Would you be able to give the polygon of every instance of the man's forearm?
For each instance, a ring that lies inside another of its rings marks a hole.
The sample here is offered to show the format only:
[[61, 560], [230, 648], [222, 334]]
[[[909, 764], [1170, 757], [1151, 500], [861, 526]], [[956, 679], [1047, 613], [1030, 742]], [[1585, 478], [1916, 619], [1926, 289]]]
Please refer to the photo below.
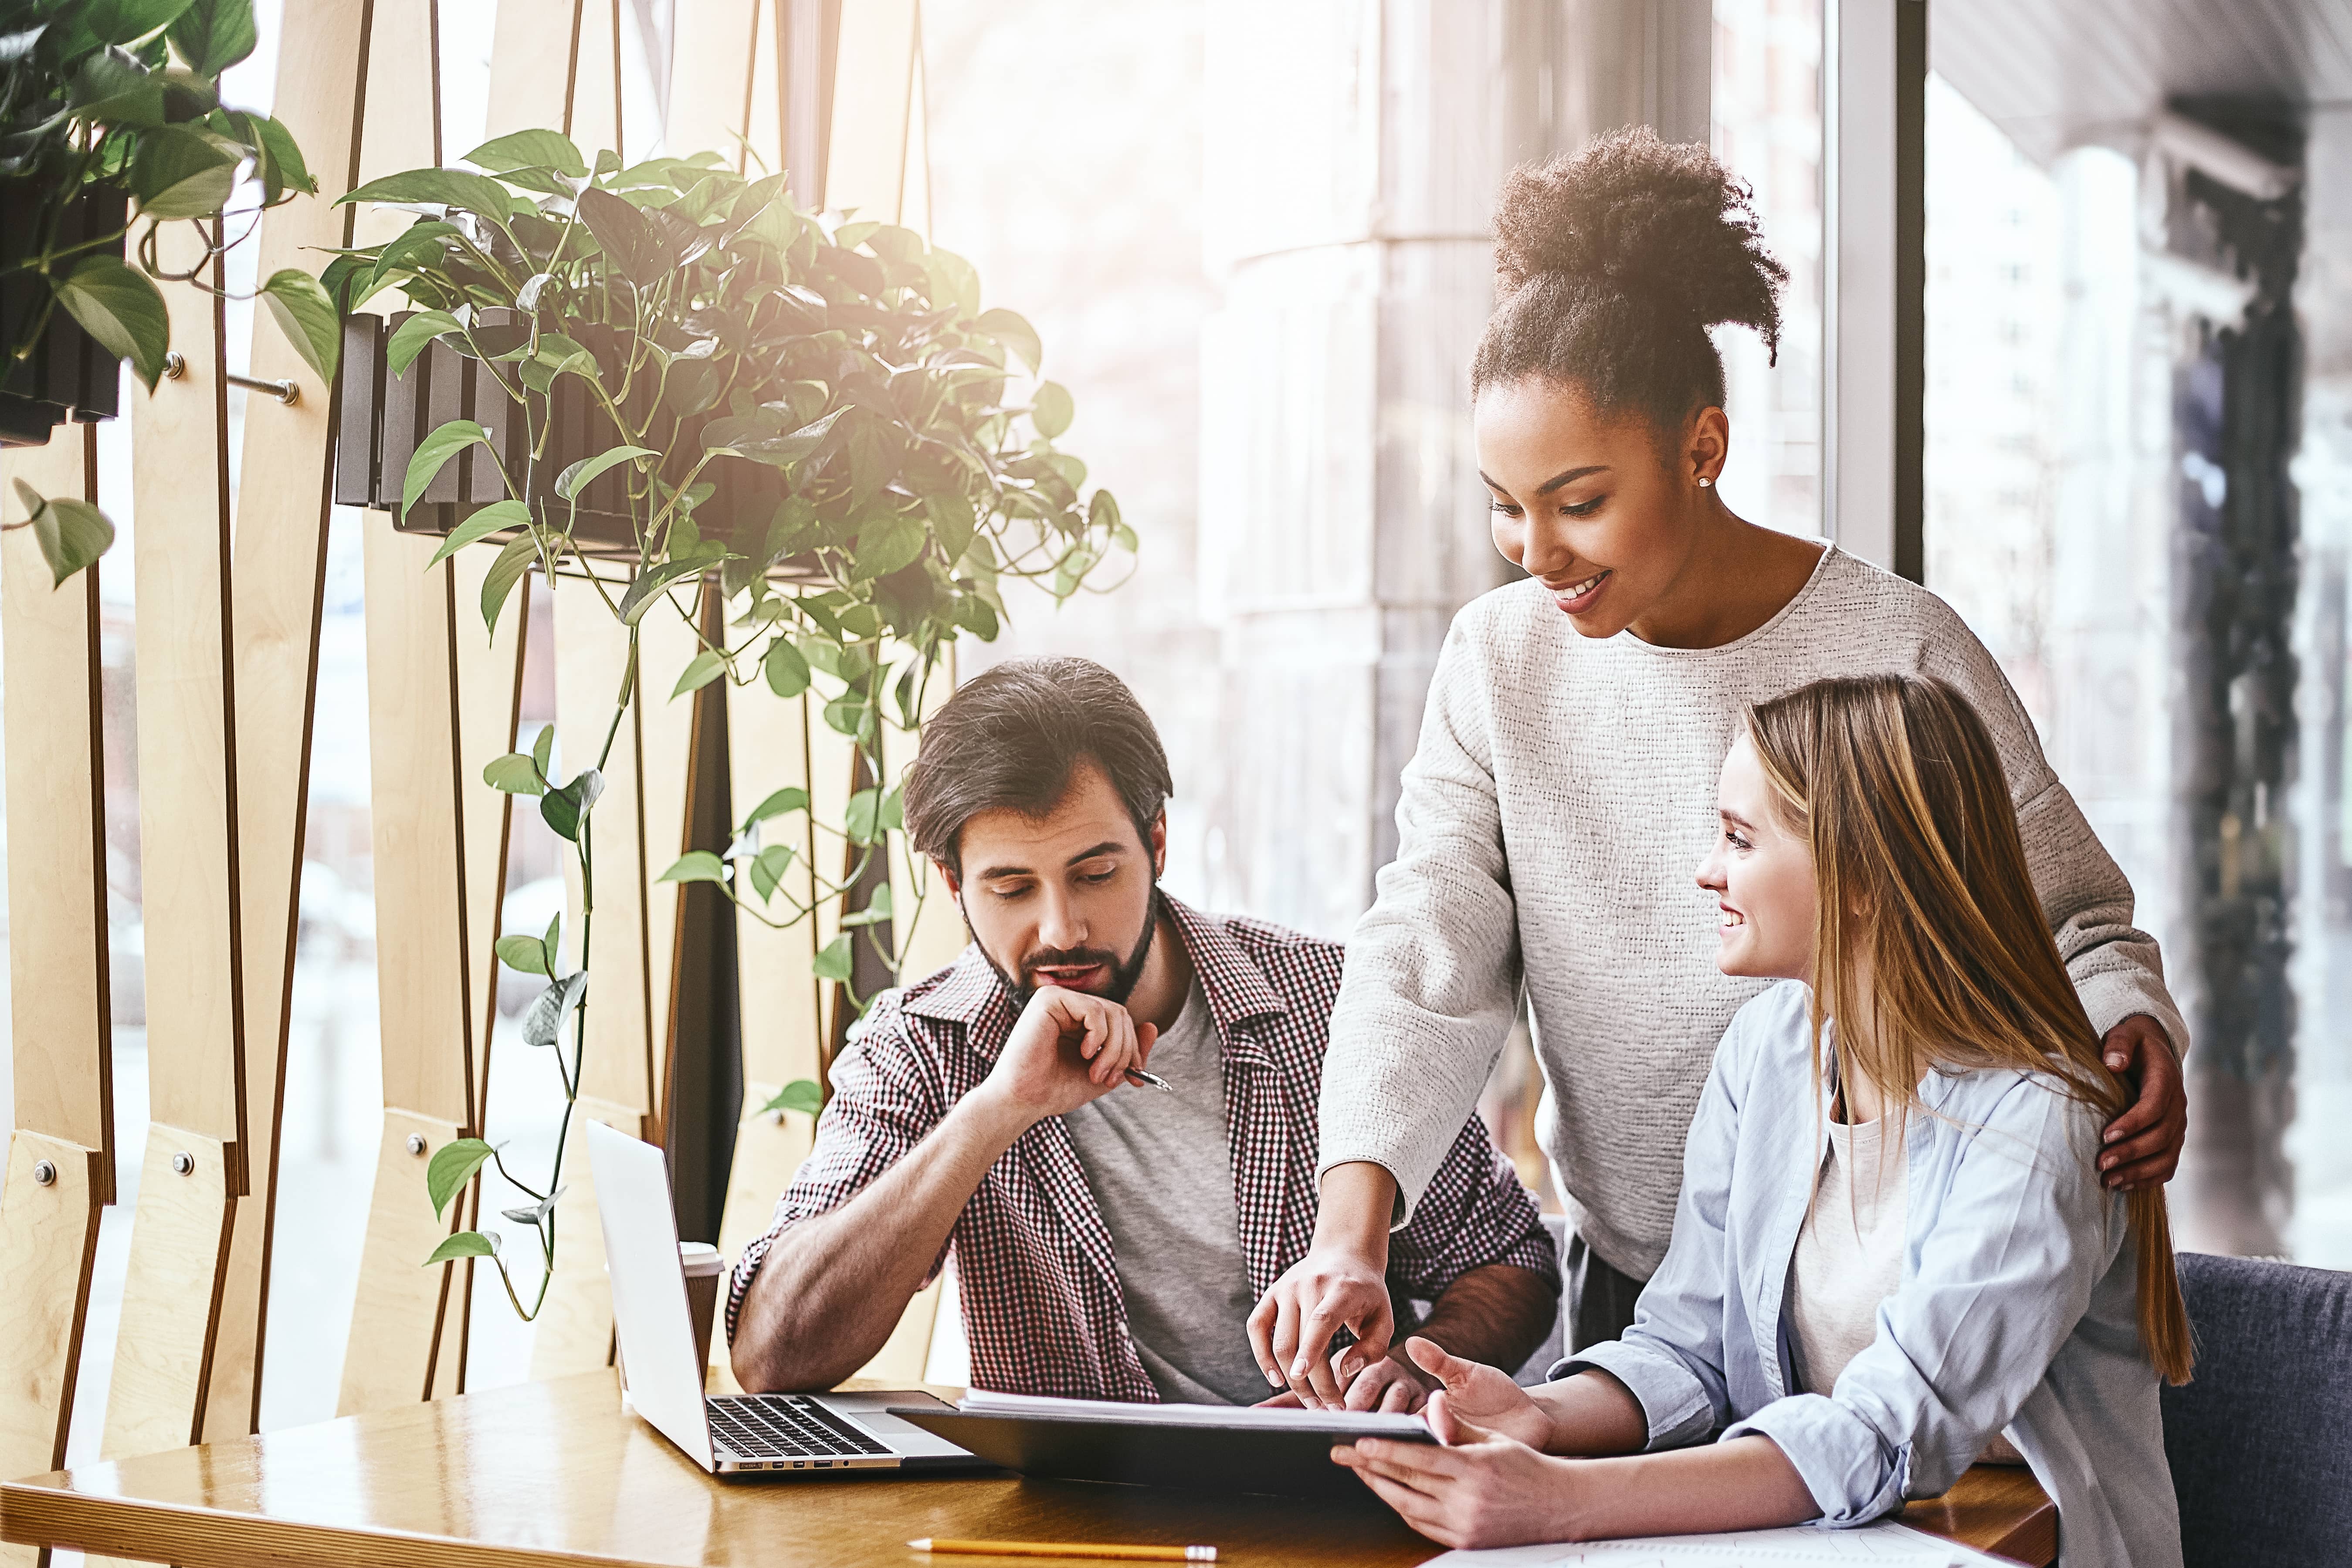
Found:
[[1431, 1339], [1453, 1355], [1514, 1372], [1542, 1344], [1559, 1313], [1559, 1293], [1554, 1282], [1537, 1271], [1510, 1264], [1488, 1264], [1473, 1268], [1457, 1277], [1442, 1293], [1416, 1335]]
[[793, 1226], [770, 1248], [745, 1295], [730, 1356], [739, 1384], [751, 1391], [828, 1388], [870, 1359], [885, 1342], [988, 1169], [1032, 1122], [1020, 1112], [975, 1093], [959, 1103], [921, 1142], [843, 1206]]

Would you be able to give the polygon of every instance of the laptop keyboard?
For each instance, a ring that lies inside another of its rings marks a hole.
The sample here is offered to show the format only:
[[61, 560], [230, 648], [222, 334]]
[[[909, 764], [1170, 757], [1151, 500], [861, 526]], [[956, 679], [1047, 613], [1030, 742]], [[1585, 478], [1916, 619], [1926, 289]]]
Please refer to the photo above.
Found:
[[891, 1450], [847, 1426], [811, 1402], [787, 1395], [712, 1397], [708, 1403], [713, 1436], [739, 1458], [750, 1459], [838, 1458], [887, 1455]]

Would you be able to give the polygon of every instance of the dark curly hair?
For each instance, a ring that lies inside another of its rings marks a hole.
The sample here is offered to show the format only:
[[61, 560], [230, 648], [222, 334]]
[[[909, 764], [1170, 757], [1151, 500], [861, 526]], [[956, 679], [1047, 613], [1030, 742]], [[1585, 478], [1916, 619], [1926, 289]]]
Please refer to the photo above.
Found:
[[1727, 321], [1755, 328], [1776, 360], [1780, 317], [1778, 296], [1788, 271], [1763, 248], [1749, 187], [1730, 174], [1702, 144], [1666, 144], [1648, 127], [1632, 127], [1602, 135], [1578, 152], [1516, 169], [1503, 185], [1495, 219], [1498, 302], [1471, 366], [1474, 398], [1486, 388], [1538, 374], [1581, 390], [1602, 410], [1640, 409], [1663, 428], [1675, 428], [1696, 409], [1722, 404], [1726, 394], [1722, 363], [1706, 328]]

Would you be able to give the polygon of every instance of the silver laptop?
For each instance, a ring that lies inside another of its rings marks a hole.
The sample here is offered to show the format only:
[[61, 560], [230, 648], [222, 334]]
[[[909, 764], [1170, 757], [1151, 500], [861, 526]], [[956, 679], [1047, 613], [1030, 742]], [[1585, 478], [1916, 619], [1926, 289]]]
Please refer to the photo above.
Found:
[[992, 1468], [965, 1449], [886, 1412], [888, 1405], [951, 1408], [922, 1391], [708, 1397], [696, 1344], [663, 1151], [592, 1121], [585, 1131], [614, 1294], [614, 1316], [634, 1410], [708, 1471], [718, 1474], [881, 1468], [926, 1471]]

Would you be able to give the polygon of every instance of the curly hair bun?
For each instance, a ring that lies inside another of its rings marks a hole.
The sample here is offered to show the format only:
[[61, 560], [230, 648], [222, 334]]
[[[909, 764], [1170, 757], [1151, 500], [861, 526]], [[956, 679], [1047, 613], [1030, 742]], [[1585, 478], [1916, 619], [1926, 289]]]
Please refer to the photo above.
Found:
[[1779, 289], [1786, 282], [1787, 270], [1764, 249], [1749, 187], [1725, 169], [1703, 144], [1664, 142], [1649, 126], [1634, 126], [1604, 134], [1578, 152], [1515, 169], [1503, 186], [1496, 216], [1496, 272], [1501, 292], [1512, 293], [1538, 273], [1562, 273], [1617, 291], [1677, 306], [1705, 324], [1737, 323], [1752, 327], [1777, 347]]
[[[1649, 127], [1634, 126], [1603, 134], [1577, 152], [1515, 169], [1501, 188], [1495, 222], [1499, 307], [1474, 367], [1474, 386], [1533, 372], [1585, 384], [1609, 402], [1639, 401], [1666, 417], [1722, 398], [1720, 364], [1704, 329], [1723, 322], [1754, 328], [1776, 357], [1780, 318], [1778, 296], [1788, 272], [1764, 247], [1750, 191], [1701, 144], [1664, 142]], [[1664, 355], [1644, 367], [1633, 362], [1635, 354]]]

